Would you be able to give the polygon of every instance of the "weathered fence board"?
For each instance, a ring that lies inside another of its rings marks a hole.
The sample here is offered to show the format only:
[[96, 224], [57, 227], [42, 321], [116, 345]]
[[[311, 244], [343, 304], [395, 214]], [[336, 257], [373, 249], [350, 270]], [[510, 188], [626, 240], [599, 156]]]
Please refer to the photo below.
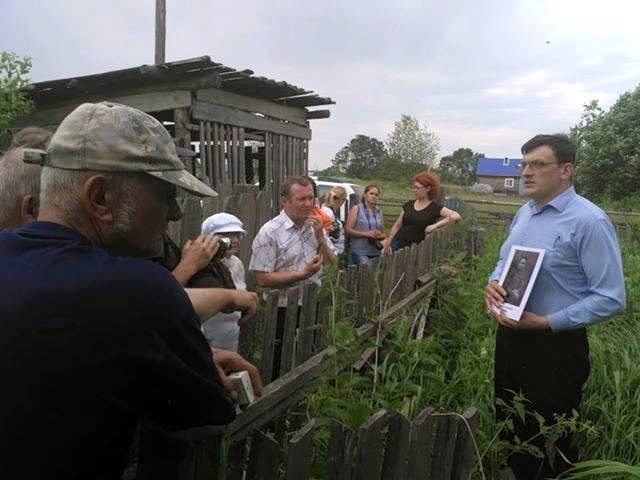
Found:
[[312, 459], [313, 439], [315, 427], [315, 420], [311, 420], [290, 440], [288, 446], [286, 477], [287, 480], [293, 480], [308, 479], [310, 471]]
[[431, 478], [434, 480], [449, 480], [452, 472], [458, 425], [458, 418], [451, 415], [445, 415], [435, 414], [435, 423], [436, 437], [432, 459]]
[[272, 480], [277, 477], [278, 473], [279, 459], [279, 447], [277, 443], [264, 433], [258, 431], [253, 435], [246, 480]]
[[232, 443], [227, 450], [227, 462], [225, 472], [225, 480], [241, 480], [244, 474], [245, 467], [244, 463], [247, 447], [247, 439], [243, 439], [236, 442]]
[[272, 320], [277, 318], [278, 300], [278, 292], [270, 292], [266, 297], [265, 313], [264, 330], [262, 344], [262, 350], [260, 366], [261, 376], [263, 383], [267, 384], [271, 381], [273, 373], [274, 351], [276, 336], [276, 322]]
[[351, 454], [348, 429], [345, 426], [334, 420], [331, 425], [330, 436], [328, 459], [328, 480], [351, 480], [351, 469], [349, 465]]
[[431, 471], [432, 464], [431, 457], [435, 440], [433, 409], [429, 408], [419, 414], [414, 421], [411, 428], [410, 437], [408, 473], [409, 471], [408, 479], [413, 480], [422, 480], [428, 477]]
[[407, 269], [406, 273], [406, 277], [402, 294], [403, 298], [409, 294], [414, 290], [417, 276], [419, 271], [417, 263], [418, 245], [412, 244], [410, 248], [408, 255]]
[[458, 430], [458, 434], [456, 442], [456, 459], [453, 466], [453, 471], [451, 476], [452, 480], [469, 480], [474, 462], [475, 453], [474, 440], [473, 436], [477, 428], [478, 416], [478, 410], [474, 407], [470, 407], [463, 413]]
[[386, 446], [382, 469], [382, 479], [395, 480], [406, 480], [408, 472], [408, 460], [411, 424], [403, 415], [396, 411], [392, 411], [388, 413], [387, 419], [388, 431], [386, 439]]
[[199, 127], [199, 155], [201, 163], [203, 176], [204, 175], [210, 178], [210, 177], [207, 171], [207, 166], [209, 165], [209, 161], [207, 157], [206, 142], [206, 128], [204, 122], [200, 122]]
[[202, 218], [202, 209], [200, 199], [194, 196], [188, 195], [182, 199], [181, 204], [182, 218], [180, 222], [180, 239], [177, 243], [181, 247], [190, 239], [195, 239], [200, 234]]
[[311, 356], [313, 348], [313, 344], [315, 332], [314, 329], [317, 324], [317, 300], [316, 298], [319, 287], [314, 283], [306, 284], [303, 291], [303, 303], [300, 314], [298, 337], [298, 347], [296, 352], [297, 364], [301, 364]]
[[242, 220], [246, 233], [241, 241], [238, 255], [245, 265], [248, 265], [251, 254], [251, 248], [252, 242], [256, 234], [256, 216], [257, 212], [256, 197], [253, 193], [243, 193], [239, 195], [238, 216]]
[[[216, 182], [218, 181], [218, 177], [216, 176], [215, 167], [213, 156], [214, 149], [213, 145], [212, 134], [212, 127], [210, 122], [206, 122], [200, 127], [204, 126], [205, 130], [205, 146], [207, 161], [206, 170], [211, 186], [215, 186]], [[205, 168], [205, 165], [202, 166]]]
[[271, 200], [267, 191], [259, 191], [256, 197], [256, 225], [255, 230], [257, 234], [260, 229], [271, 217], [272, 208], [271, 207]]
[[238, 127], [233, 126], [231, 129], [231, 179], [234, 185], [235, 184], [240, 182], [239, 167], [239, 154], [238, 141], [239, 143]]
[[[300, 289], [293, 288], [289, 290], [287, 297], [287, 309], [284, 323], [284, 327], [281, 338], [276, 338], [276, 342], [281, 342], [280, 358], [279, 363], [280, 367], [278, 372], [273, 372], [272, 378], [277, 378], [276, 375], [281, 375], [291, 370], [293, 361], [294, 345], [296, 338], [296, 330], [298, 319], [298, 315], [299, 309], [298, 304]], [[266, 320], [276, 322], [278, 318], [273, 318]], [[276, 358], [278, 349], [276, 349]]]
[[325, 295], [319, 300], [317, 307], [317, 328], [315, 333], [314, 346], [314, 352], [316, 352], [323, 347], [327, 336], [327, 331], [330, 327], [330, 319], [331, 321], [330, 313], [331, 299], [329, 295]]
[[358, 432], [358, 451], [354, 468], [353, 475], [354, 480], [368, 480], [380, 478], [381, 469], [383, 457], [383, 444], [381, 436], [381, 430], [386, 424], [387, 413], [385, 409], [374, 414], [359, 427]]

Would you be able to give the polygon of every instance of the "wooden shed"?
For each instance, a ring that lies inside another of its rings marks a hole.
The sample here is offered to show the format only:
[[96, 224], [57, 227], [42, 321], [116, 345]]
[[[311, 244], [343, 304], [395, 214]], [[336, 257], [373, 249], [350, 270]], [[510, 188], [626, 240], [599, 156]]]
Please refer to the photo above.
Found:
[[279, 210], [279, 186], [288, 175], [306, 174], [308, 167], [309, 145], [312, 135], [308, 120], [329, 118], [330, 111], [309, 108], [335, 103], [330, 99], [285, 82], [254, 75], [252, 70], [238, 70], [213, 61], [207, 56], [155, 65], [147, 65], [92, 75], [35, 83], [30, 95], [37, 108], [30, 116], [18, 119], [10, 128], [14, 132], [26, 126], [39, 126], [54, 130], [67, 114], [82, 103], [107, 100], [132, 106], [150, 114], [162, 122], [174, 138], [176, 145], [196, 151], [196, 157], [183, 159], [191, 172], [215, 189], [220, 194], [219, 198], [204, 202], [194, 199], [185, 199], [184, 218], [181, 224], [172, 226], [171, 233], [175, 240], [181, 243], [197, 234], [203, 216], [222, 210], [238, 215], [245, 223], [249, 232], [241, 250], [245, 259], [249, 253], [250, 242], [260, 225]]
[[308, 165], [309, 143], [311, 139], [310, 119], [329, 118], [329, 110], [308, 110], [312, 107], [333, 104], [332, 100], [291, 84], [253, 75], [252, 70], [237, 70], [213, 61], [207, 56], [156, 65], [147, 65], [99, 74], [35, 83], [30, 95], [37, 108], [31, 116], [21, 118], [11, 126], [13, 131], [29, 125], [41, 126], [54, 130], [63, 118], [81, 103], [107, 100], [133, 106], [152, 115], [162, 122], [173, 136], [177, 145], [195, 150], [199, 154], [187, 167], [221, 194], [232, 193], [234, 185], [260, 183], [260, 189], [272, 192], [275, 200], [280, 181], [288, 175], [306, 173]]

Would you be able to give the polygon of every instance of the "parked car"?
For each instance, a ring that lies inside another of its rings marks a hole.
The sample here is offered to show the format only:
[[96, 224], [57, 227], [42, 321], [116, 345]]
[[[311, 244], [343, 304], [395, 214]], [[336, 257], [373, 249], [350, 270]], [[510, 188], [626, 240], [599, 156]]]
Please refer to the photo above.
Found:
[[347, 200], [341, 208], [340, 215], [340, 219], [343, 223], [346, 222], [346, 218], [349, 210], [352, 206], [358, 202], [363, 191], [363, 187], [359, 185], [350, 183], [343, 183], [325, 180], [321, 180], [315, 177], [311, 177], [316, 182], [318, 194], [318, 200], [320, 204], [323, 200], [325, 195], [332, 187], [339, 186], [344, 188], [347, 194]]

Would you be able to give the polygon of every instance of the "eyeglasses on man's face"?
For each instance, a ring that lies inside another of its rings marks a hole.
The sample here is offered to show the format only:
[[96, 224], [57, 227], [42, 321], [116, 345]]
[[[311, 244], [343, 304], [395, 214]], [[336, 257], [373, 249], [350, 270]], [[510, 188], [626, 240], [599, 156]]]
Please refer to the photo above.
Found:
[[528, 167], [532, 168], [531, 169], [531, 170], [536, 171], [540, 169], [545, 165], [558, 164], [558, 162], [546, 162], [538, 160], [534, 160], [526, 162], [522, 162], [517, 165], [518, 171], [522, 172]]
[[413, 190], [417, 190], [426, 189], [426, 186], [422, 185], [412, 185], [411, 189]]

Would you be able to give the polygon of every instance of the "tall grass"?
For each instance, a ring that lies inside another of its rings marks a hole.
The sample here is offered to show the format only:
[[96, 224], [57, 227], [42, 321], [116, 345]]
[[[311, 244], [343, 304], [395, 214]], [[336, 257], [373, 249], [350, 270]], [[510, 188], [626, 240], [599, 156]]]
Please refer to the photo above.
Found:
[[640, 248], [630, 240], [624, 240], [622, 244], [627, 300], [627, 308], [623, 313], [590, 329], [589, 334], [591, 366], [591, 375], [586, 386], [582, 407], [583, 415], [591, 421], [599, 432], [599, 438], [580, 438], [585, 458], [614, 460], [640, 466], [640, 369], [638, 365], [640, 358]]
[[[441, 411], [460, 412], [474, 404], [480, 411], [477, 440], [487, 478], [493, 478], [513, 447], [498, 440], [498, 429], [505, 425], [495, 425], [493, 401], [493, 361], [496, 321], [487, 314], [482, 300], [487, 278], [494, 266], [505, 233], [502, 229], [488, 232], [484, 254], [472, 261], [458, 265], [456, 274], [442, 282], [430, 310], [427, 336], [421, 341], [413, 340], [409, 333], [414, 318], [405, 318], [396, 324], [382, 346], [388, 353], [377, 367], [376, 375], [359, 375], [351, 371], [337, 372], [321, 381], [321, 388], [308, 398], [308, 415], [339, 418], [345, 425], [355, 428], [372, 413], [381, 408], [400, 409], [411, 421], [424, 407], [431, 406]], [[583, 397], [581, 419], [589, 424], [588, 428], [572, 420], [562, 427], [576, 430], [582, 458], [620, 462], [631, 465], [640, 465], [640, 325], [640, 250], [631, 237], [624, 237], [621, 242], [626, 282], [628, 308], [623, 313], [589, 329], [591, 372]], [[343, 326], [343, 337], [348, 339], [350, 334]], [[601, 478], [587, 475], [578, 478]], [[352, 354], [347, 346], [345, 355]]]
[[[640, 466], [640, 374], [640, 286], [640, 246], [632, 238], [624, 236], [621, 240], [626, 287], [627, 307], [624, 312], [589, 329], [591, 375], [586, 385], [581, 408], [581, 418], [591, 424], [592, 428], [583, 430], [577, 434], [582, 459], [604, 459]], [[481, 305], [469, 302], [468, 295], [481, 299], [481, 290], [497, 256], [497, 251], [504, 235], [494, 231], [490, 236], [483, 256], [467, 274], [468, 282], [462, 290], [457, 290], [459, 301], [454, 305], [438, 311], [438, 315], [454, 319], [458, 308], [461, 319], [466, 319], [455, 375], [455, 384], [476, 385], [467, 390], [467, 395], [485, 413], [491, 413], [492, 362], [485, 357], [493, 357], [495, 327], [485, 314]], [[491, 415], [485, 415], [480, 424], [479, 442], [486, 446], [495, 427], [489, 424]]]

